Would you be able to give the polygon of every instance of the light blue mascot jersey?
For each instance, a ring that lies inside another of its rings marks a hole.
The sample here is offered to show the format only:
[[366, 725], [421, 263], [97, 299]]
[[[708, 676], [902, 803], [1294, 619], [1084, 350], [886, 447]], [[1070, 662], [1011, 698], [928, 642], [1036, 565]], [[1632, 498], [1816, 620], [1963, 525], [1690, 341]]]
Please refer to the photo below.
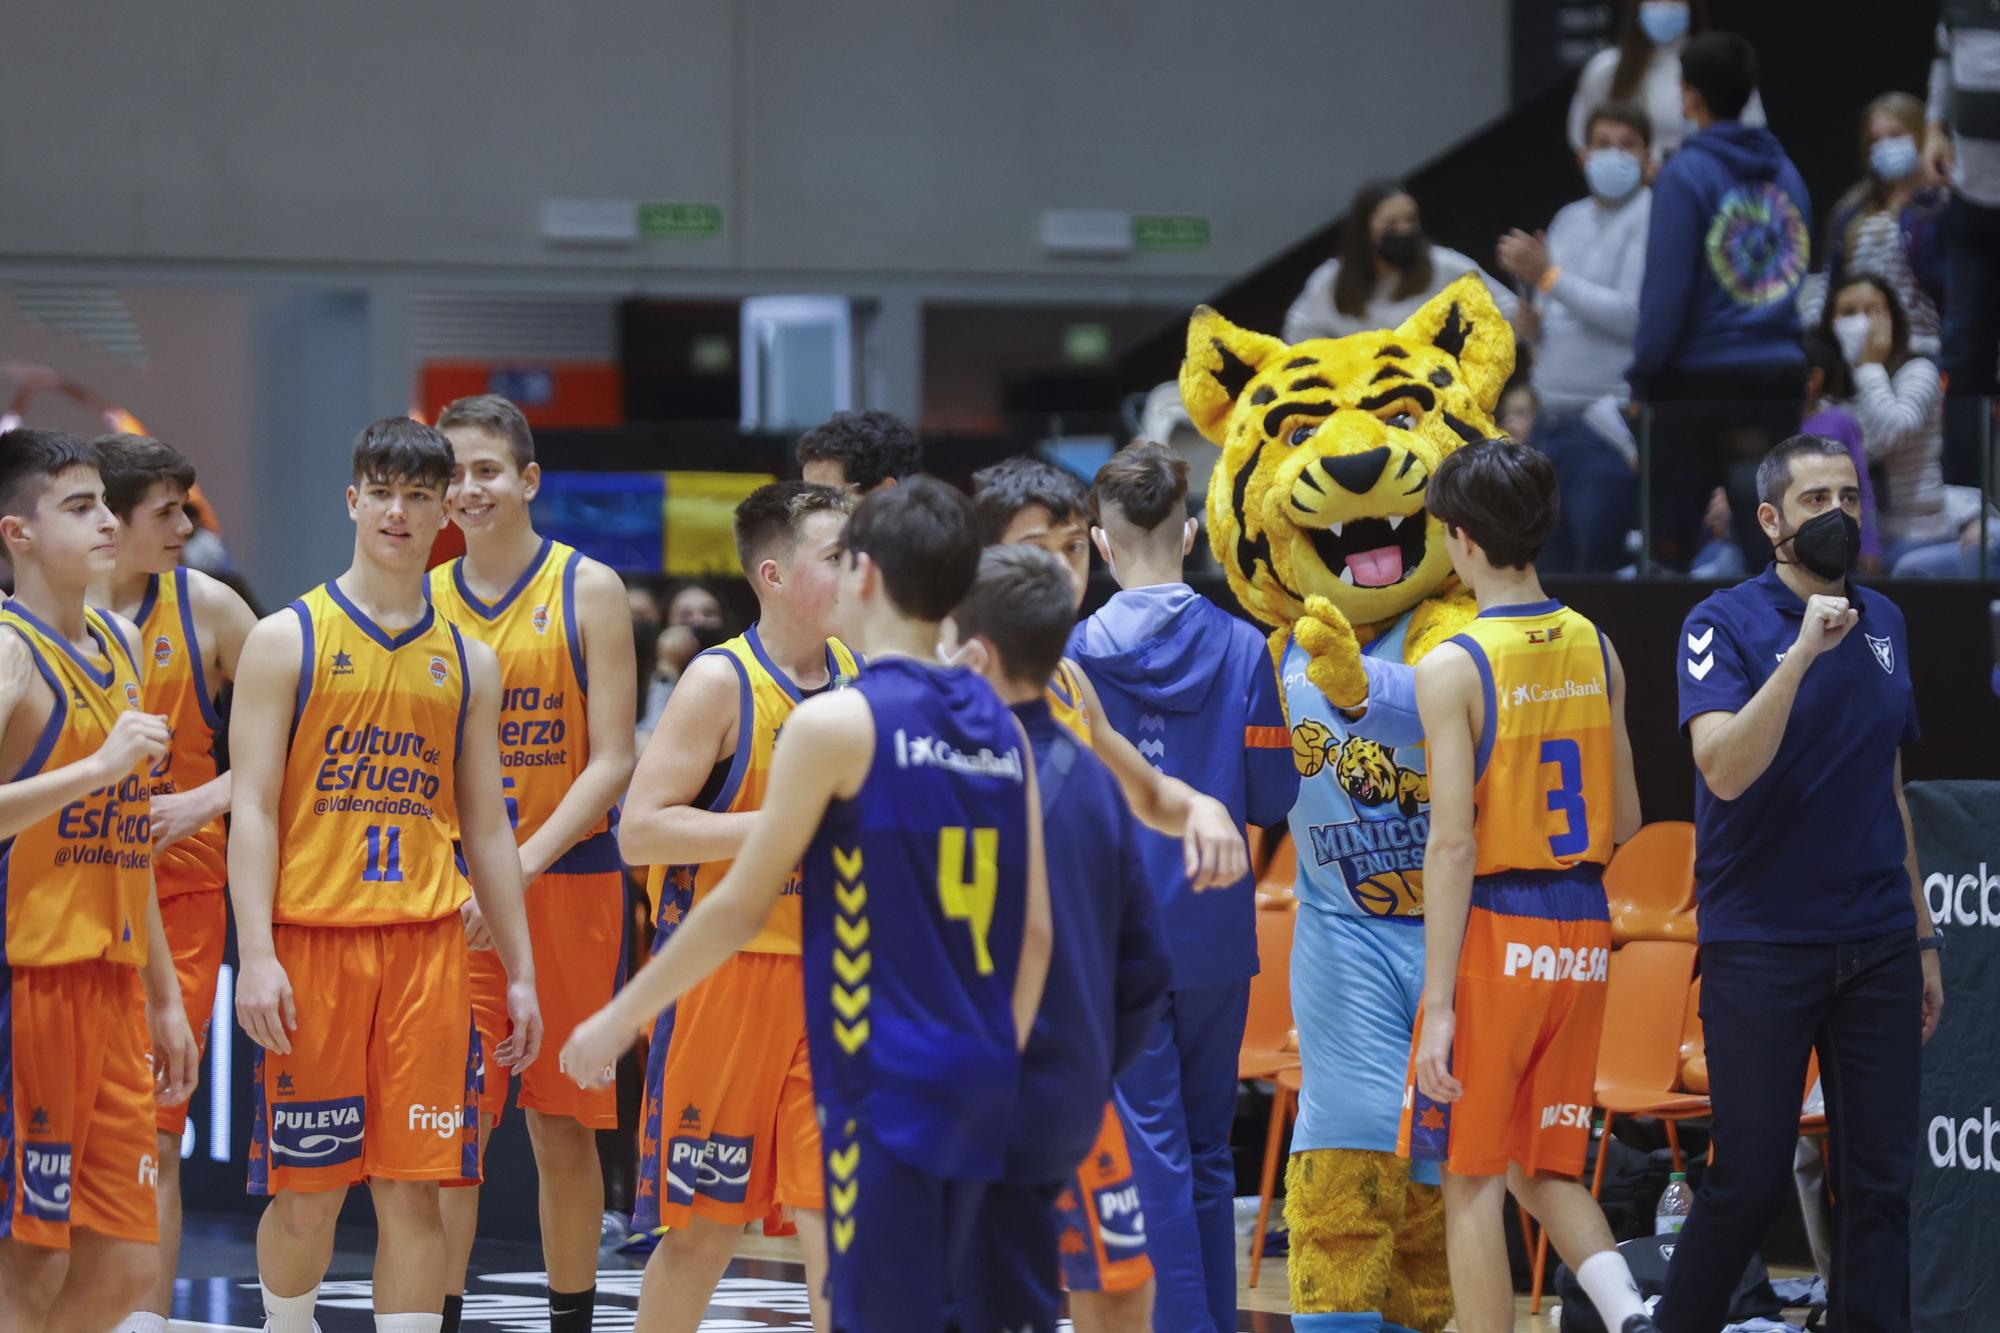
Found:
[[[1283, 655], [1281, 673], [1291, 739], [1303, 780], [1289, 822], [1297, 858], [1298, 911], [1291, 968], [1293, 1010], [1301, 1044], [1303, 1090], [1292, 1150], [1343, 1148], [1394, 1153], [1423, 969], [1422, 864], [1428, 829], [1428, 785], [1414, 696], [1414, 670], [1401, 660], [1409, 613], [1363, 650], [1371, 701], [1362, 719], [1349, 722], [1307, 678], [1308, 655], [1293, 641]], [[1437, 1164], [1417, 1164], [1412, 1177], [1435, 1184]]]

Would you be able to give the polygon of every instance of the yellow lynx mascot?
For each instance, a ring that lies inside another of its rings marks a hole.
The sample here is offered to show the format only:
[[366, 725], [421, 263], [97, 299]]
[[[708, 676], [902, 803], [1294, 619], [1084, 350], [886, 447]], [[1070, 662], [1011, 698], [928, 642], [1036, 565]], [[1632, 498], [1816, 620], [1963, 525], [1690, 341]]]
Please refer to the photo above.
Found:
[[1394, 1153], [1412, 1034], [1423, 979], [1422, 872], [1429, 795], [1414, 697], [1413, 663], [1472, 619], [1474, 604], [1453, 580], [1440, 525], [1423, 507], [1430, 474], [1450, 451], [1498, 433], [1490, 416], [1514, 363], [1514, 337], [1477, 275], [1456, 281], [1397, 329], [1292, 345], [1235, 327], [1206, 306], [1193, 315], [1179, 386], [1196, 427], [1224, 450], [1207, 495], [1211, 543], [1241, 604], [1275, 630], [1271, 638], [1302, 783], [1290, 821], [1299, 868], [1292, 988], [1305, 1082], [1286, 1180], [1294, 1327], [1306, 1333], [1407, 1328], [1439, 1333], [1452, 1313], [1435, 1163], [1412, 1165]]

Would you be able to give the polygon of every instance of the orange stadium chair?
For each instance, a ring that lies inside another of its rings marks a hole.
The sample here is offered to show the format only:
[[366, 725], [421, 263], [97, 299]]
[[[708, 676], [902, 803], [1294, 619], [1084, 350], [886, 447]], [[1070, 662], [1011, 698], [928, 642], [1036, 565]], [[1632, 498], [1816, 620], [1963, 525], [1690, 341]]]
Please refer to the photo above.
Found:
[[[1675, 1170], [1683, 1167], [1676, 1126], [1679, 1120], [1706, 1117], [1711, 1111], [1708, 1097], [1680, 1090], [1681, 1058], [1695, 958], [1695, 944], [1680, 940], [1636, 940], [1615, 951], [1611, 958], [1594, 1099], [1604, 1118], [1590, 1193], [1600, 1196], [1610, 1140], [1617, 1115], [1657, 1117], [1664, 1123]], [[1537, 1236], [1530, 1311], [1539, 1314], [1548, 1249], [1546, 1232]]]
[[1285, 1129], [1296, 1115], [1298, 1099], [1302, 1088], [1302, 1067], [1295, 1063], [1277, 1073], [1274, 1079], [1274, 1098], [1260, 1183], [1259, 1209], [1251, 1241], [1247, 1285], [1253, 1288], [1258, 1285], [1271, 1208], [1274, 1196], [1280, 1146]]
[[1694, 895], [1694, 828], [1691, 823], [1673, 821], [1648, 824], [1616, 852], [1605, 871], [1604, 884], [1609, 899], [1614, 946], [1621, 946], [1636, 940], [1672, 940], [1693, 943], [1696, 939]]
[[1705, 1095], [1710, 1092], [1705, 1047], [1705, 1035], [1699, 1011], [1701, 980], [1697, 976], [1690, 986], [1679, 1054], [1679, 1086], [1683, 1091]]
[[1256, 913], [1260, 972], [1252, 979], [1245, 1028], [1239, 1054], [1239, 1080], [1266, 1079], [1299, 1063], [1295, 1045], [1289, 1036], [1293, 1023], [1289, 991], [1289, 966], [1296, 907], [1295, 902], [1287, 901], [1267, 905]]

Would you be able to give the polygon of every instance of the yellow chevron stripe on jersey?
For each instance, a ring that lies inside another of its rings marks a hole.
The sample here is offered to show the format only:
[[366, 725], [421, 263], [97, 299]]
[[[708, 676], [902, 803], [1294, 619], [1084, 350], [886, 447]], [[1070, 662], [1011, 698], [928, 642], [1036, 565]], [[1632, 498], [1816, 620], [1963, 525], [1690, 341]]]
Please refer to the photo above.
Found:
[[[168, 576], [152, 575], [138, 611], [138, 651], [146, 666], [141, 687], [147, 711], [167, 716], [172, 735], [168, 753], [148, 771], [152, 797], [190, 791], [214, 779], [220, 770], [216, 746], [221, 725], [200, 645], [186, 567], [179, 567]], [[223, 890], [227, 879], [225, 823], [219, 817], [195, 833], [157, 852], [154, 865], [158, 896], [163, 900], [189, 893]]]
[[280, 866], [272, 919], [279, 923], [333, 926], [368, 926], [436, 920], [457, 910], [470, 891], [453, 858], [453, 834], [456, 824], [455, 770], [469, 695], [460, 630], [427, 604], [417, 623], [393, 636], [373, 622], [333, 583], [326, 583], [291, 604], [304, 640], [298, 692], [279, 805]]
[[1044, 692], [1055, 721], [1069, 731], [1077, 742], [1087, 749], [1092, 748], [1091, 719], [1086, 696], [1083, 689], [1081, 668], [1071, 659], [1063, 657]]
[[[12, 966], [52, 966], [91, 960], [141, 965], [146, 956], [145, 914], [152, 864], [149, 785], [146, 766], [136, 766], [126, 775], [71, 802], [0, 845], [0, 903], [4, 903], [4, 959]], [[99, 651], [87, 655], [19, 603], [10, 600], [0, 610], [0, 624], [23, 638], [36, 669], [54, 697], [51, 711], [33, 750], [12, 781], [59, 769], [96, 753], [121, 713], [143, 707], [136, 656], [112, 620], [94, 608], [85, 611], [85, 627]]]

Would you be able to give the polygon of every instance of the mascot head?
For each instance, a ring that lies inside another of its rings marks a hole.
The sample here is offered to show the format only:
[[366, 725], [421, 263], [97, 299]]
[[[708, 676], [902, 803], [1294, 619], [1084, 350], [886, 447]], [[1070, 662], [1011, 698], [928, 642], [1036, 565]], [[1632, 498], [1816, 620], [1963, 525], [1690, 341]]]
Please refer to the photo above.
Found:
[[1471, 274], [1450, 284], [1399, 328], [1296, 344], [1238, 328], [1204, 305], [1193, 315], [1179, 385], [1193, 423], [1223, 451], [1207, 494], [1210, 540], [1234, 593], [1248, 611], [1274, 627], [1287, 627], [1303, 614], [1308, 596], [1324, 595], [1358, 628], [1385, 624], [1437, 592], [1452, 575], [1441, 526], [1423, 507], [1431, 472], [1452, 450], [1497, 434], [1491, 415], [1514, 365], [1514, 337], [1479, 276]]

